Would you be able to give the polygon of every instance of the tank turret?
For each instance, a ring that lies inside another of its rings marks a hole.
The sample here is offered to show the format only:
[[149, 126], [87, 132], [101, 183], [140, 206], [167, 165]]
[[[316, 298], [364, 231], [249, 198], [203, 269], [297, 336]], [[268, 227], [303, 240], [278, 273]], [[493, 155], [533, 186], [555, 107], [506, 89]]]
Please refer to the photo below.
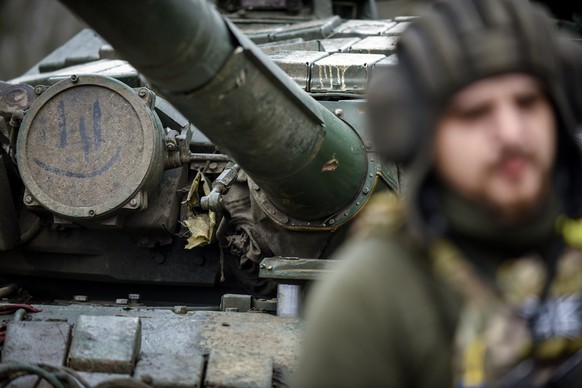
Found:
[[[0, 325], [0, 341], [5, 338], [0, 367], [0, 382], [16, 381], [26, 386], [36, 384], [32, 373], [65, 386], [132, 383], [142, 386], [285, 386], [295, 365], [302, 325], [297, 317], [303, 284], [324, 275], [352, 220], [376, 190], [400, 190], [399, 168], [379, 160], [365, 130], [363, 93], [371, 71], [395, 64], [394, 43], [409, 19], [356, 21], [330, 15], [317, 19], [296, 11], [297, 2], [253, 0], [217, 2], [236, 9], [228, 19], [206, 1], [161, 0], [139, 3], [124, 1], [68, 1], [63, 2], [95, 29], [83, 31], [18, 78], [0, 83], [0, 279], [22, 286], [30, 294], [19, 292], [15, 284], [0, 288], [7, 325]], [[327, 9], [348, 9], [351, 2], [313, 1]], [[292, 3], [294, 14], [270, 9], [264, 14], [257, 6], [278, 7]], [[268, 314], [237, 314], [233, 312], [262, 312]], [[355, 1], [353, 9], [365, 2]]]
[[[5, 144], [1, 167], [8, 172], [1, 196], [8, 198], [0, 231], [0, 248], [6, 252], [2, 267], [4, 273], [123, 282], [152, 282], [185, 285], [217, 285], [218, 275], [235, 278], [254, 294], [267, 295], [274, 291], [274, 282], [258, 277], [260, 262], [266, 257], [327, 258], [343, 237], [347, 225], [376, 188], [398, 190], [398, 169], [378, 161], [364, 131], [362, 94], [370, 68], [390, 65], [395, 38], [385, 33], [399, 24], [388, 20], [353, 24], [334, 17], [272, 28], [267, 36], [264, 30], [250, 30], [246, 36], [207, 1], [152, 1], [139, 9], [124, 1], [81, 2], [63, 1], [101, 35], [87, 30], [39, 64], [37, 70], [2, 85]], [[51, 261], [41, 257], [62, 255]], [[258, 48], [251, 40], [264, 43]]]

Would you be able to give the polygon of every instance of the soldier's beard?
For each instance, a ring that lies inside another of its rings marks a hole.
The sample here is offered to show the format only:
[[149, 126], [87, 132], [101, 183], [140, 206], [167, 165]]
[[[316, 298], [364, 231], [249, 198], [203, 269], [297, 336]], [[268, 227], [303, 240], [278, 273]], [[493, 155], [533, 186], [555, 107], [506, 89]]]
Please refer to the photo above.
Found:
[[513, 150], [501, 156], [498, 161], [485, 170], [480, 192], [472, 193], [477, 201], [481, 203], [498, 217], [501, 222], [508, 225], [521, 223], [536, 215], [548, 199], [551, 191], [551, 179], [552, 165], [546, 165], [532, 154]]

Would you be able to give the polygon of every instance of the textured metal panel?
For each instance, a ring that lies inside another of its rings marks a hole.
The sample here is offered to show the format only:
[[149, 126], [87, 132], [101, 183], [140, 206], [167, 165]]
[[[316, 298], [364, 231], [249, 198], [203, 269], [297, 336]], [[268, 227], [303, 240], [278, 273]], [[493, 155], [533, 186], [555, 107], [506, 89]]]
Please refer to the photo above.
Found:
[[185, 387], [199, 387], [204, 365], [204, 358], [202, 354], [196, 353], [189, 355], [161, 354], [142, 353], [135, 367], [134, 376], [144, 381], [151, 381], [155, 387], [174, 387], [178, 388]]
[[280, 42], [273, 42], [264, 44], [260, 46], [261, 50], [266, 54], [270, 54], [283, 51], [322, 51], [319, 42], [315, 40], [305, 41], [300, 38], [298, 39], [293, 39], [288, 41]]
[[22, 321], [18, 322], [10, 322], [7, 326], [6, 338], [2, 352], [2, 362], [37, 363], [58, 366], [64, 365], [65, 360], [70, 339], [70, 324], [62, 322], [33, 322]]
[[327, 53], [318, 51], [284, 51], [270, 54], [269, 58], [275, 62], [280, 67], [301, 87], [305, 90], [308, 90], [309, 82], [309, 71], [314, 62], [327, 56]]
[[66, 66], [94, 61], [99, 59], [99, 49], [107, 43], [96, 33], [89, 29], [84, 29], [74, 37], [42, 60], [38, 65], [40, 72], [47, 72], [62, 68]]
[[352, 45], [360, 41], [360, 38], [354, 37], [350, 38], [341, 38], [323, 39], [319, 41], [324, 51], [330, 54], [347, 51]]
[[294, 24], [280, 30], [270, 35], [270, 41], [278, 41], [296, 38], [301, 38], [305, 40], [327, 38], [342, 21], [337, 15], [330, 18], [321, 20], [315, 20]]
[[205, 353], [216, 351], [227, 352], [234, 349], [238, 351], [248, 351], [251, 357], [255, 354], [272, 357], [275, 372], [281, 381], [287, 381], [296, 365], [301, 344], [302, 322], [296, 318], [284, 318], [258, 313], [246, 313], [196, 312], [193, 317], [198, 333], [196, 348]]
[[410, 22], [401, 22], [399, 23], [398, 23], [393, 27], [384, 33], [384, 35], [391, 36], [397, 36], [401, 35], [404, 31], [410, 24]]
[[333, 37], [337, 37], [358, 36], [363, 37], [367, 36], [382, 35], [389, 29], [396, 25], [396, 22], [386, 21], [360, 20], [349, 20], [334, 29]]
[[301, 342], [303, 321], [296, 318], [283, 318], [261, 313], [233, 313], [198, 311], [182, 315], [174, 314], [171, 309], [153, 308], [134, 308], [127, 310], [120, 307], [107, 307], [96, 305], [84, 304], [82, 305], [38, 305], [42, 311], [34, 314], [34, 319], [45, 320], [65, 320], [69, 323], [75, 323], [82, 314], [97, 315], [91, 318], [122, 319], [127, 317], [114, 317], [121, 314], [141, 319], [142, 327], [142, 352], [172, 355], [191, 356], [195, 351], [207, 356], [212, 351], [228, 351], [232, 349], [248, 349], [259, 354], [271, 356], [273, 360], [273, 367], [278, 381], [289, 383], [291, 374], [297, 363]]
[[357, 54], [337, 53], [316, 62], [312, 69], [311, 83], [310, 90], [313, 92], [328, 92], [332, 91], [339, 92], [361, 92], [365, 89], [369, 68], [385, 56], [376, 54]]
[[17, 82], [27, 82], [31, 84], [48, 84], [50, 85], [74, 75], [92, 74], [96, 74], [113, 78], [121, 81], [131, 87], [139, 87], [142, 83], [135, 68], [130, 65], [124, 60], [100, 60], [85, 64], [72, 66], [46, 73], [24, 75], [12, 81]]
[[398, 62], [398, 58], [396, 54], [393, 54], [379, 61], [374, 64], [374, 68], [381, 67], [390, 67], [396, 65]]
[[240, 350], [232, 350], [230, 351], [212, 351], [209, 356], [205, 379], [205, 386], [210, 387], [254, 388], [268, 388], [272, 386], [272, 375], [273, 363], [272, 358], [263, 354]]
[[379, 37], [376, 36], [372, 37], [368, 37], [355, 44], [350, 48], [349, 52], [355, 53], [376, 54], [390, 55], [394, 52], [398, 38], [390, 36], [391, 37], [385, 36]]
[[132, 373], [140, 349], [141, 337], [141, 323], [138, 317], [96, 316], [81, 315], [77, 321], [69, 354], [69, 366], [75, 369], [92, 372], [123, 373]]

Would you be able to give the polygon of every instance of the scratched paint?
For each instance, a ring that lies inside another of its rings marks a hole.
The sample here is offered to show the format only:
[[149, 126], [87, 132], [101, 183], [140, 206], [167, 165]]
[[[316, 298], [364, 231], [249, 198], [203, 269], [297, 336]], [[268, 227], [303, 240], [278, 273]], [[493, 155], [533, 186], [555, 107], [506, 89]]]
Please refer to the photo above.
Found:
[[333, 158], [324, 164], [321, 170], [323, 172], [331, 172], [336, 170], [339, 164], [339, 163], [335, 157], [335, 155]]

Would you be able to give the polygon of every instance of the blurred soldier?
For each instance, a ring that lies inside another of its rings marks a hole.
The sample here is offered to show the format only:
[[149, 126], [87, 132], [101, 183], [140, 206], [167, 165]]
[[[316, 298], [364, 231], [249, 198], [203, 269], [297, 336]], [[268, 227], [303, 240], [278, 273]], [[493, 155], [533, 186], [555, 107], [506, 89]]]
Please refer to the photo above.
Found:
[[369, 113], [378, 149], [388, 158], [406, 165], [409, 179], [404, 204], [389, 195], [376, 197], [356, 226], [356, 235], [342, 251], [343, 265], [316, 289], [307, 312], [307, 338], [296, 381], [298, 387], [578, 387], [582, 379], [582, 224], [573, 220], [582, 217], [582, 159], [572, 134], [580, 120], [579, 91], [582, 55], [574, 42], [559, 40], [544, 13], [524, 0], [449, 0], [435, 3], [401, 37], [397, 50], [399, 65], [375, 76], [369, 94]]

